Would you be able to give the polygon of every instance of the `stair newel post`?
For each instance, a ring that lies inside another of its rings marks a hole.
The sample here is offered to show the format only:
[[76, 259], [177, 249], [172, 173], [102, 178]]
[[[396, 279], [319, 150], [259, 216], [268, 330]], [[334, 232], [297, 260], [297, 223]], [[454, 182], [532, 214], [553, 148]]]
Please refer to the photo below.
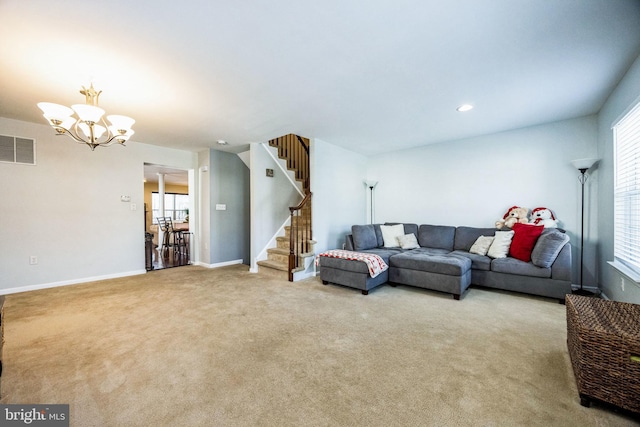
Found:
[[[302, 248], [302, 252], [304, 253], [308, 253], [308, 240], [307, 229], [308, 225], [304, 223], [302, 231], [302, 243], [301, 241]], [[306, 214], [304, 218], [306, 219]]]
[[293, 274], [295, 267], [295, 262], [296, 254], [295, 256], [294, 236], [295, 232], [294, 227], [295, 229], [294, 222], [294, 212], [295, 208], [290, 207], [290, 242], [289, 246], [290, 250], [288, 261], [288, 269], [289, 281], [293, 281]]

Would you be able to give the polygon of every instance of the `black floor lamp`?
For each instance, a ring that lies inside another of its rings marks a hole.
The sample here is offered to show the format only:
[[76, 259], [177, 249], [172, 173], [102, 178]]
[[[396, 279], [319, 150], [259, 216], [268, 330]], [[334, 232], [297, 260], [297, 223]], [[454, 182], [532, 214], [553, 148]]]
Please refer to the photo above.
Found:
[[374, 215], [373, 196], [373, 191], [376, 186], [378, 182], [376, 181], [365, 181], [364, 183], [370, 191], [370, 223], [373, 224], [374, 222]]
[[579, 282], [580, 288], [572, 292], [574, 294], [586, 296], [592, 296], [596, 294], [594, 292], [588, 291], [583, 288], [583, 277], [584, 245], [584, 221], [585, 199], [585, 183], [588, 177], [585, 173], [599, 160], [592, 158], [587, 158], [583, 159], [578, 159], [571, 162], [575, 168], [580, 171], [580, 175], [578, 179], [581, 184], [581, 222], [580, 245], [580, 278]]

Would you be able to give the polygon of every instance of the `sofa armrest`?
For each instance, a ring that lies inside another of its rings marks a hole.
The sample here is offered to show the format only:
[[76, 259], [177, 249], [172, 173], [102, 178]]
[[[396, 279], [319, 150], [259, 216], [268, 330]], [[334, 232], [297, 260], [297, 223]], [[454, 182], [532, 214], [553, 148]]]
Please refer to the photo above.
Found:
[[571, 247], [570, 243], [566, 243], [561, 250], [551, 267], [551, 278], [558, 280], [571, 281], [572, 271], [572, 266]]
[[352, 234], [347, 234], [345, 238], [345, 242], [344, 247], [345, 250], [354, 251], [354, 247], [353, 238]]

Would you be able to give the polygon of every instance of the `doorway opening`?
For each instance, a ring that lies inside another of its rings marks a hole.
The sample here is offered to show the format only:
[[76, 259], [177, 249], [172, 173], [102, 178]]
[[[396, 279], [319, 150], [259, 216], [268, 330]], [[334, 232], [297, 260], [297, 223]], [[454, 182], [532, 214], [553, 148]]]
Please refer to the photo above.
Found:
[[145, 259], [146, 271], [177, 267], [191, 264], [194, 229], [189, 214], [193, 202], [189, 186], [189, 171], [170, 167], [145, 163], [144, 170]]

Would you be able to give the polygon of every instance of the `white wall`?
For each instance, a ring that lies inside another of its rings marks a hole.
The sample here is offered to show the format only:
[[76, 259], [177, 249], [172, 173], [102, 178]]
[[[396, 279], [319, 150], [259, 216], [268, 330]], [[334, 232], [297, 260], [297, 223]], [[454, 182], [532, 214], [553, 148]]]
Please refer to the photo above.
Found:
[[[640, 303], [640, 286], [627, 279], [606, 262], [613, 260], [613, 219], [614, 215], [613, 206], [614, 167], [613, 162], [613, 133], [611, 127], [631, 107], [640, 102], [640, 57], [638, 57], [607, 101], [599, 113], [598, 156], [600, 160], [596, 174], [597, 178], [599, 195], [598, 206], [599, 215], [598, 224], [598, 273], [599, 281], [604, 293], [611, 299], [636, 303]], [[625, 290], [621, 290], [621, 280], [625, 280]]]
[[[273, 239], [289, 217], [289, 207], [298, 205], [303, 198], [278, 165], [274, 159], [267, 151], [263, 143], [252, 143], [250, 147], [251, 183], [251, 261], [252, 271], [257, 271], [257, 261], [266, 259], [266, 248], [276, 247]], [[266, 177], [266, 169], [274, 169], [274, 177]], [[271, 149], [274, 153], [277, 157], [277, 149]], [[284, 235], [283, 229], [280, 235]]]
[[196, 193], [199, 201], [199, 205], [197, 210], [200, 227], [199, 226], [196, 242], [197, 251], [199, 251], [199, 255], [198, 264], [207, 266], [211, 263], [210, 240], [210, 208], [211, 203], [210, 190], [211, 186], [210, 179], [211, 172], [210, 171], [210, 161], [209, 150], [198, 152], [198, 167], [196, 175], [196, 180], [199, 189]]
[[[1, 206], [0, 237], [0, 293], [11, 292], [145, 272], [144, 249], [144, 193], [143, 174], [144, 162], [186, 169], [195, 169], [196, 159], [193, 153], [131, 142], [125, 147], [98, 147], [93, 153], [87, 146], [78, 144], [65, 136], [55, 136], [50, 126], [0, 118], [0, 134], [20, 136], [37, 139], [37, 166], [0, 163], [0, 200]], [[30, 256], [38, 256], [38, 265], [29, 265]], [[120, 195], [130, 196], [130, 203], [121, 202]], [[130, 210], [135, 203], [137, 210]]]
[[313, 223], [313, 236], [316, 241], [315, 250], [316, 254], [329, 249], [341, 248], [346, 234], [350, 233], [352, 224], [364, 224], [366, 220], [366, 189], [363, 183], [367, 178], [366, 171], [367, 157], [330, 144], [318, 139], [314, 139], [311, 146], [311, 188], [313, 195], [312, 203]]
[[[514, 205], [523, 206], [531, 209], [543, 206], [551, 209], [572, 240], [574, 261], [579, 257], [580, 185], [577, 179], [579, 173], [569, 162], [574, 159], [596, 156], [597, 117], [590, 116], [474, 138], [443, 143], [370, 157], [368, 167], [369, 178], [379, 181], [375, 191], [375, 222], [406, 222], [451, 225], [466, 225], [480, 227], [493, 227], [496, 220], [501, 219], [508, 208]], [[585, 251], [585, 261], [594, 264], [595, 250]], [[595, 283], [593, 278], [585, 274], [585, 283]], [[574, 262], [574, 283], [577, 278], [577, 269]]]

